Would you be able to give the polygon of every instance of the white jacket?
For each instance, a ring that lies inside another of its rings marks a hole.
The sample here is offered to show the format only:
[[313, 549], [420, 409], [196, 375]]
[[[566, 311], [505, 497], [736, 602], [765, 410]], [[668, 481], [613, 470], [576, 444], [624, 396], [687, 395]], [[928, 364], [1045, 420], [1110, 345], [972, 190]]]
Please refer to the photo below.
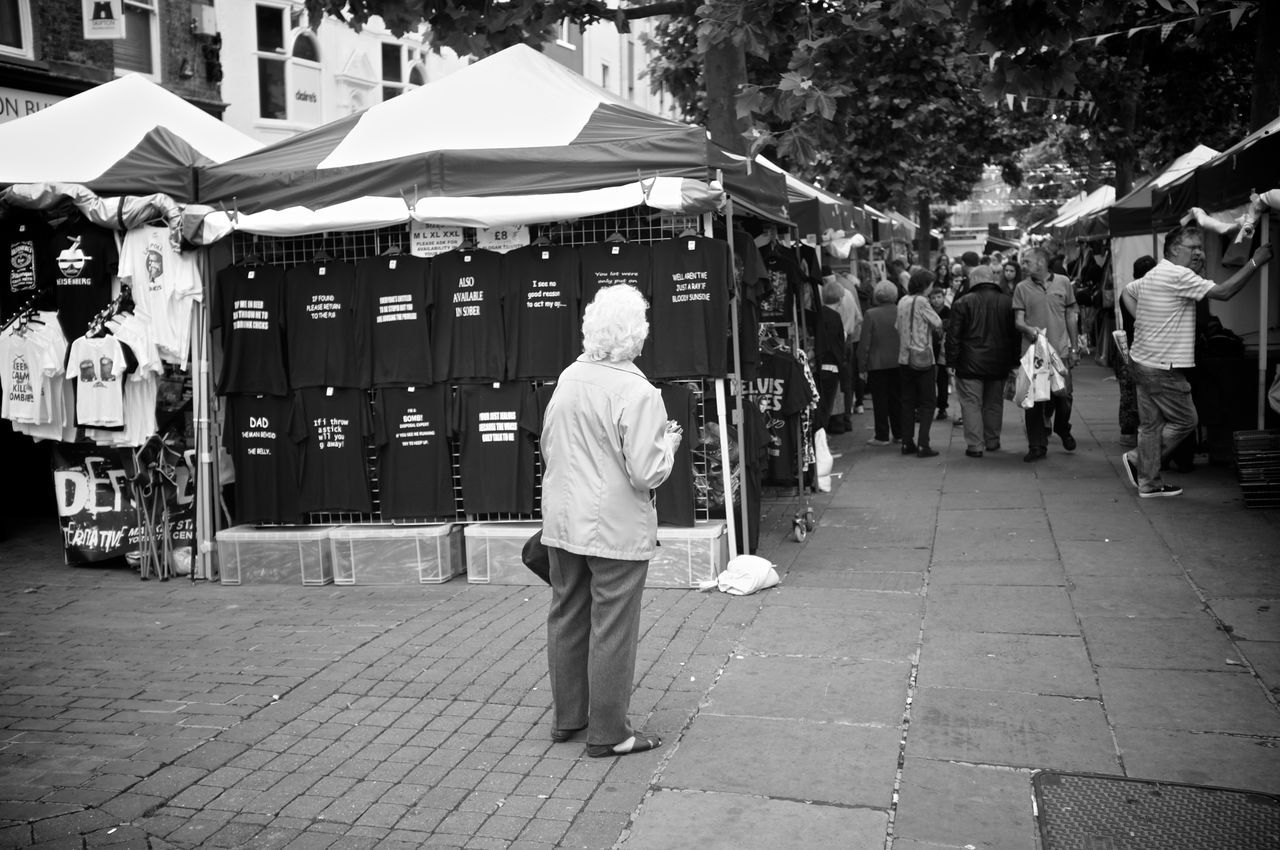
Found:
[[541, 436], [541, 448], [544, 465], [542, 488], [543, 544], [578, 554], [629, 560], [650, 560], [656, 553], [656, 516], [651, 491], [666, 480], [672, 468], [676, 442], [666, 436], [667, 413], [660, 393], [634, 364], [593, 361], [582, 355], [561, 374], [545, 413]]

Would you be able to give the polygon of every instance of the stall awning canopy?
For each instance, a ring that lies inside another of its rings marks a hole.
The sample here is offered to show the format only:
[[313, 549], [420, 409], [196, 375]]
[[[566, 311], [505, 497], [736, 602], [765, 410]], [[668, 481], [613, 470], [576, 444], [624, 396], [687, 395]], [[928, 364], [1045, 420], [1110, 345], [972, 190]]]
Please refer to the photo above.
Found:
[[195, 200], [194, 167], [210, 165], [245, 155], [260, 147], [259, 143], [156, 84], [134, 73], [95, 87], [24, 118], [0, 126], [0, 185], [61, 182], [85, 185], [99, 194], [166, 194], [180, 201]]
[[1037, 226], [1037, 230], [1062, 230], [1070, 227], [1090, 215], [1111, 205], [1115, 199], [1115, 191], [1113, 186], [1100, 186], [1082, 198], [1077, 198], [1070, 201], [1061, 208], [1058, 215], [1049, 221]]
[[1178, 157], [1165, 169], [1143, 183], [1105, 210], [1097, 214], [1100, 229], [1112, 238], [1152, 233], [1152, 200], [1155, 190], [1168, 185], [1190, 171], [1218, 155], [1218, 151], [1203, 145], [1197, 145], [1194, 149]]
[[1214, 214], [1249, 203], [1250, 192], [1267, 190], [1280, 185], [1280, 118], [1277, 118], [1195, 169], [1153, 192], [1153, 226], [1156, 231], [1172, 229], [1194, 205]]
[[[314, 211], [368, 197], [414, 200], [577, 193], [636, 183], [657, 176], [706, 180], [722, 167], [730, 190], [745, 169], [709, 142], [705, 129], [647, 113], [522, 44], [488, 57], [435, 82], [228, 163], [201, 170], [200, 200], [250, 213], [291, 208]], [[749, 195], [756, 183], [747, 181], [742, 191]]]

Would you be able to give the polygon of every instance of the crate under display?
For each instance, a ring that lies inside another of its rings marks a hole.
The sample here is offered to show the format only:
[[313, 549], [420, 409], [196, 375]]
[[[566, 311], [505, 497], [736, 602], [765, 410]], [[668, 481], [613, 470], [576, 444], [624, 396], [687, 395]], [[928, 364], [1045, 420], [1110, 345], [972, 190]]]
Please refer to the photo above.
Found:
[[258, 584], [301, 584], [311, 586], [329, 585], [334, 582], [333, 563], [329, 542], [330, 527], [298, 527], [260, 528], [244, 525], [221, 530], [216, 536], [219, 561], [220, 583], [227, 585]]
[[[658, 527], [658, 551], [650, 563], [645, 587], [664, 588], [697, 588], [700, 582], [714, 580], [724, 568], [727, 561], [728, 541], [724, 523], [720, 521], [700, 522], [692, 528]], [[541, 585], [541, 581], [524, 565], [521, 556], [524, 544], [540, 527], [540, 523], [485, 523], [469, 525], [465, 528], [467, 575], [470, 583]]]
[[462, 526], [447, 523], [433, 526], [341, 526], [331, 529], [329, 540], [332, 556], [334, 583], [340, 585], [402, 585], [442, 583], [466, 571], [463, 554]]

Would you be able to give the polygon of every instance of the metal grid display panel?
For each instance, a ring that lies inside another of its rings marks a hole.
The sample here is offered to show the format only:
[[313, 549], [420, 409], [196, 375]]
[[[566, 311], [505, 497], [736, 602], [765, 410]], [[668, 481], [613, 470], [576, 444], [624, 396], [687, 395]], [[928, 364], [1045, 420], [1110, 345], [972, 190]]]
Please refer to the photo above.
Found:
[[[270, 237], [237, 232], [232, 238], [233, 262], [239, 263], [253, 256], [270, 265], [288, 267], [324, 259], [353, 262], [391, 252], [409, 253], [410, 235], [408, 224], [372, 230], [325, 233], [288, 237]], [[701, 218], [695, 215], [675, 215], [638, 208], [621, 212], [583, 218], [573, 222], [533, 226], [530, 233], [535, 237], [545, 236], [551, 243], [564, 246], [581, 246], [623, 237], [630, 242], [650, 243], [668, 239], [687, 230], [700, 230]], [[373, 513], [323, 512], [309, 514], [304, 523], [318, 525], [390, 525], [421, 524], [445, 521], [490, 522], [530, 521], [539, 518], [543, 466], [540, 452], [535, 449], [534, 512], [530, 514], [467, 514], [463, 507], [460, 457], [458, 443], [450, 438], [452, 485], [455, 509], [453, 515], [388, 520], [381, 516], [376, 446], [367, 440], [365, 453], [373, 507]], [[711, 389], [710, 380], [681, 381], [695, 393], [698, 428], [702, 431], [706, 423], [706, 400]], [[697, 493], [694, 517], [700, 521], [709, 519], [708, 501], [704, 492]], [[706, 462], [695, 453], [694, 478], [704, 479], [708, 472]], [[532, 382], [535, 392], [545, 382]]]

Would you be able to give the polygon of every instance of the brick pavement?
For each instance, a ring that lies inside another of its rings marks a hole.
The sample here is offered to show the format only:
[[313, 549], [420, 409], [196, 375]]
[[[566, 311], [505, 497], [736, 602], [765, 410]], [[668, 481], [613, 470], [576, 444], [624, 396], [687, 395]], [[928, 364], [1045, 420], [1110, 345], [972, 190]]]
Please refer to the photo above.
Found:
[[1029, 468], [1018, 461], [1022, 440], [1010, 409], [1003, 456], [972, 462], [948, 422], [935, 425], [936, 461], [900, 458], [863, 446], [864, 433], [835, 438], [843, 481], [812, 501], [821, 525], [804, 546], [785, 540], [795, 502], [770, 502], [762, 541], [784, 577], [782, 588], [745, 599], [675, 590], [646, 590], [633, 714], [668, 742], [656, 753], [610, 761], [585, 758], [582, 744], [550, 744], [543, 628], [547, 590], [452, 583], [409, 588], [226, 586], [138, 581], [128, 571], [61, 566], [52, 524], [37, 525], [0, 548], [0, 846], [240, 847], [657, 848], [680, 846], [894, 848], [1035, 846], [1026, 780], [1033, 767], [1084, 765], [1137, 776], [1218, 782], [1280, 792], [1274, 757], [1280, 730], [1273, 694], [1280, 685], [1280, 631], [1268, 600], [1280, 599], [1274, 570], [1280, 511], [1244, 511], [1228, 473], [1199, 470], [1182, 500], [1137, 501], [1115, 468], [1112, 392], [1098, 371], [1078, 382], [1080, 452]]

